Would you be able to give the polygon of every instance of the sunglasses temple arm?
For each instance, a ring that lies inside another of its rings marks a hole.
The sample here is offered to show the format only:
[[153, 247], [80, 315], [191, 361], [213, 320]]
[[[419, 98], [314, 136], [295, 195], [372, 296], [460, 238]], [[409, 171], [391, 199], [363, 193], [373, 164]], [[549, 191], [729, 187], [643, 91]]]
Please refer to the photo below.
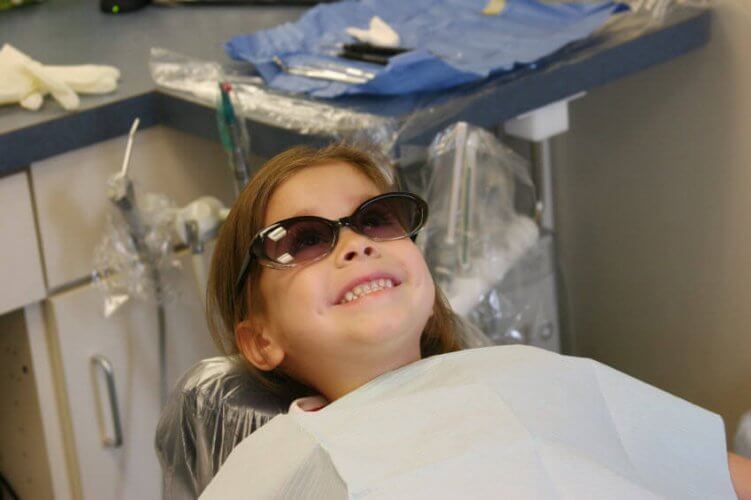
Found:
[[247, 273], [251, 258], [251, 252], [248, 252], [242, 264], [240, 272], [235, 283], [235, 292], [239, 291], [243, 283], [244, 283], [245, 277]]

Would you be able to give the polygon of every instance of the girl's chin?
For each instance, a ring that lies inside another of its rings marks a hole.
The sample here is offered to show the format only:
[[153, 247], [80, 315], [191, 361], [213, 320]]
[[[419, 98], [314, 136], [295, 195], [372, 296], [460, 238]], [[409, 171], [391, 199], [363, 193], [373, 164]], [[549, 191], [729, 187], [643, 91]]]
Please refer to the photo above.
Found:
[[421, 330], [416, 331], [408, 317], [387, 317], [377, 315], [373, 317], [363, 317], [350, 326], [353, 339], [369, 346], [381, 346], [387, 349], [395, 345], [402, 346], [413, 344], [419, 345], [419, 341]]

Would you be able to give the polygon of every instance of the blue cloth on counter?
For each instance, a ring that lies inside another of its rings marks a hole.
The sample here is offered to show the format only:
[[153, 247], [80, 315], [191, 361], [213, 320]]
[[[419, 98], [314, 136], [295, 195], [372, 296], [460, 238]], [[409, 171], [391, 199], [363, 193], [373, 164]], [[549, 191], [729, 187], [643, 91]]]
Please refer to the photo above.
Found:
[[[553, 4], [535, 0], [508, 0], [500, 15], [482, 15], [487, 0], [352, 0], [311, 8], [295, 23], [287, 23], [271, 29], [231, 39], [224, 47], [231, 58], [252, 62], [270, 87], [288, 92], [308, 94], [315, 97], [330, 98], [351, 94], [393, 95], [446, 89], [512, 70], [520, 65], [529, 65], [574, 41], [588, 37], [613, 14], [628, 7], [611, 0]], [[401, 39], [400, 46], [415, 49], [391, 58], [387, 67], [337, 58], [335, 54], [339, 45], [356, 41], [344, 31], [351, 26], [367, 29], [371, 18], [378, 15], [398, 33]], [[276, 55], [288, 66], [305, 66], [324, 67], [332, 64], [356, 67], [377, 73], [375, 78], [363, 84], [350, 84], [285, 74], [271, 59]]]

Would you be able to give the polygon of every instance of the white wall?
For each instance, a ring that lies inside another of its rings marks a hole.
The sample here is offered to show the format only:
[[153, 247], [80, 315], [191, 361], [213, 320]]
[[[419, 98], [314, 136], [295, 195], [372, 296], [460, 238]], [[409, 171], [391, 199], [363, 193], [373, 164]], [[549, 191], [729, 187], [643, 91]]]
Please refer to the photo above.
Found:
[[740, 414], [751, 407], [751, 3], [746, 0], [720, 0], [714, 13], [711, 42], [705, 48], [595, 91], [572, 105], [572, 130], [554, 141], [560, 254], [569, 294], [571, 325], [575, 353], [595, 358], [723, 415], [729, 431], [734, 432]]

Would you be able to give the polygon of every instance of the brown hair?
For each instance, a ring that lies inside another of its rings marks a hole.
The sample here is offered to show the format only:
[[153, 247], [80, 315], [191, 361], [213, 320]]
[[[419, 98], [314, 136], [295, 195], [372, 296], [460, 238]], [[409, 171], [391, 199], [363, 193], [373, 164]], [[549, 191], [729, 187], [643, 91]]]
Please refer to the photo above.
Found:
[[[263, 227], [267, 206], [276, 188], [304, 168], [335, 162], [345, 163], [355, 167], [369, 178], [381, 192], [394, 191], [395, 185], [388, 170], [380, 168], [369, 154], [359, 149], [340, 144], [336, 144], [320, 149], [300, 146], [288, 150], [272, 158], [258, 170], [238, 197], [221, 229], [214, 252], [209, 275], [206, 304], [209, 327], [215, 342], [225, 354], [237, 354], [239, 350], [235, 336], [235, 328], [237, 324], [265, 310], [264, 298], [260, 294], [250, 292], [259, 289], [259, 281], [262, 268], [255, 260], [251, 263], [246, 284], [240, 290], [235, 290], [235, 282], [254, 235]], [[455, 332], [457, 319], [440, 290], [436, 284], [433, 312], [424, 329], [421, 338], [421, 352], [423, 357], [459, 350]], [[271, 390], [297, 390], [301, 387], [278, 370], [264, 372], [247, 363], [252, 373]]]

